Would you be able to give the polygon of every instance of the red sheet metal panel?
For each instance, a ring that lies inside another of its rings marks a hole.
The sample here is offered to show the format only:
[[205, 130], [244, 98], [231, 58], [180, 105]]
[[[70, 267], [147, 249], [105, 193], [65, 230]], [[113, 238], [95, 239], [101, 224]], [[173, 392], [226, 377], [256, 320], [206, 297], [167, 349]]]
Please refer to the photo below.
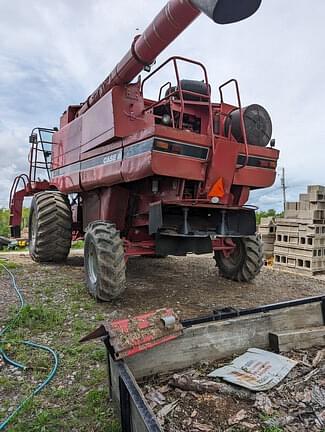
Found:
[[82, 137], [81, 137], [82, 153], [114, 137], [115, 133], [114, 128], [114, 119], [112, 97], [112, 93], [109, 92], [95, 105], [88, 110], [82, 117]]
[[243, 168], [239, 169], [235, 172], [234, 181], [233, 180], [234, 185], [241, 185], [250, 186], [256, 188], [263, 188], [272, 186], [275, 180], [276, 176], [276, 171], [269, 169], [257, 168], [248, 166]]
[[64, 193], [72, 193], [81, 192], [80, 184], [79, 179], [79, 172], [75, 172], [68, 175], [66, 174], [59, 176], [53, 177], [51, 181], [51, 184], [55, 185], [58, 189], [60, 191]]
[[222, 178], [224, 189], [225, 195], [228, 195], [231, 187], [239, 149], [239, 146], [237, 142], [228, 140], [224, 138], [215, 138], [215, 152], [210, 162], [208, 170], [206, 185], [206, 190], [209, 191], [218, 178]]
[[153, 174], [152, 165], [152, 155], [151, 151], [147, 151], [146, 153], [142, 153], [123, 160], [121, 168], [121, 174], [125, 182], [135, 181], [152, 175]]
[[56, 168], [71, 164], [75, 162], [79, 161], [81, 140], [81, 133], [82, 123], [81, 118], [78, 118], [73, 121], [58, 131], [53, 134], [52, 159], [52, 169], [56, 169]]
[[152, 170], [154, 174], [186, 179], [193, 180], [203, 181], [205, 176], [206, 161], [199, 161], [192, 158], [188, 157], [179, 156], [174, 154], [169, 154], [156, 151], [152, 151]]
[[81, 185], [84, 190], [89, 190], [105, 186], [110, 186], [114, 184], [118, 183], [122, 181], [121, 170], [121, 160], [107, 164], [102, 165], [87, 169], [81, 169], [80, 175], [80, 179]]

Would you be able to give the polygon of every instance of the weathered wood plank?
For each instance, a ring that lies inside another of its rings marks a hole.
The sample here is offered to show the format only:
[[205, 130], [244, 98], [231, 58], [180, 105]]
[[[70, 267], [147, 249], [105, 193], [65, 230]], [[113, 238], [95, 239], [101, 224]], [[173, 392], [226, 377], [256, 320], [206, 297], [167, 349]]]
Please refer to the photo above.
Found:
[[211, 361], [228, 357], [234, 354], [239, 354], [251, 347], [264, 348], [269, 348], [269, 333], [274, 332], [319, 326], [323, 325], [323, 321], [320, 303], [313, 303], [293, 307], [226, 320], [203, 324], [186, 329], [183, 336], [175, 340], [125, 360], [137, 380], [158, 373], [166, 373], [188, 367], [195, 363], [203, 360]]
[[293, 349], [300, 349], [309, 348], [313, 346], [325, 346], [325, 326], [318, 326], [316, 327], [306, 328], [290, 331], [282, 331], [271, 333], [269, 335], [270, 347], [277, 352], [287, 352]]

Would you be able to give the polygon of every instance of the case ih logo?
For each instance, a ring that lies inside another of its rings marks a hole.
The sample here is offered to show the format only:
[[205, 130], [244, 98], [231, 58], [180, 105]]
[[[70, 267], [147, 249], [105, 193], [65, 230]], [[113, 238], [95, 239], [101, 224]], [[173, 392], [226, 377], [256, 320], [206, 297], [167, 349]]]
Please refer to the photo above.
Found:
[[103, 164], [108, 164], [116, 161], [121, 160], [122, 156], [122, 152], [120, 151], [118, 152], [113, 153], [106, 155], [103, 159]]

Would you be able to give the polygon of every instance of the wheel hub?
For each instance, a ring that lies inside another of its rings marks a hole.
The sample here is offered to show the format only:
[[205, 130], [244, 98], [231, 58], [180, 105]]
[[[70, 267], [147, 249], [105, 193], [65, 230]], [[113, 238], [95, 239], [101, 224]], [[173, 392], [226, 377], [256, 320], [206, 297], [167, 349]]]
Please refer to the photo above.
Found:
[[89, 249], [88, 257], [88, 261], [89, 277], [92, 284], [96, 284], [97, 283], [98, 273], [98, 265], [97, 256], [96, 252], [95, 247], [92, 243]]
[[36, 237], [37, 227], [36, 229], [37, 221], [37, 220], [35, 212], [36, 211], [32, 212], [31, 228], [30, 241], [30, 245], [33, 249], [35, 247]]

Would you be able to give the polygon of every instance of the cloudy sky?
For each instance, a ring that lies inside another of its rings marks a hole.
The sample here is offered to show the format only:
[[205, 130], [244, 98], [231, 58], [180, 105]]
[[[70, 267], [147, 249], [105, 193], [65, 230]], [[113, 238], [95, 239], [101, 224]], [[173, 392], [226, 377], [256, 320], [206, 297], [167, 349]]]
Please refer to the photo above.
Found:
[[[33, 126], [57, 127], [60, 115], [67, 105], [83, 101], [111, 70], [129, 47], [135, 34], [142, 31], [164, 4], [165, 0], [122, 0], [118, 2], [106, 0], [0, 0], [0, 206], [6, 206], [9, 187], [15, 175], [27, 170], [28, 134]], [[325, 97], [324, 59], [325, 49], [325, 0], [264, 0], [259, 12], [249, 19], [240, 23], [226, 26], [217, 26], [203, 15], [189, 28], [157, 59], [157, 64], [170, 56], [177, 54], [194, 58], [206, 64], [215, 96], [218, 85], [232, 77], [239, 79], [243, 104], [258, 103], [267, 108], [272, 117], [277, 148], [281, 150], [280, 166], [286, 169], [289, 199], [295, 200], [308, 183], [325, 184], [325, 110], [323, 101]], [[272, 189], [255, 192], [250, 201], [262, 208], [281, 208], [280, 176]]]

